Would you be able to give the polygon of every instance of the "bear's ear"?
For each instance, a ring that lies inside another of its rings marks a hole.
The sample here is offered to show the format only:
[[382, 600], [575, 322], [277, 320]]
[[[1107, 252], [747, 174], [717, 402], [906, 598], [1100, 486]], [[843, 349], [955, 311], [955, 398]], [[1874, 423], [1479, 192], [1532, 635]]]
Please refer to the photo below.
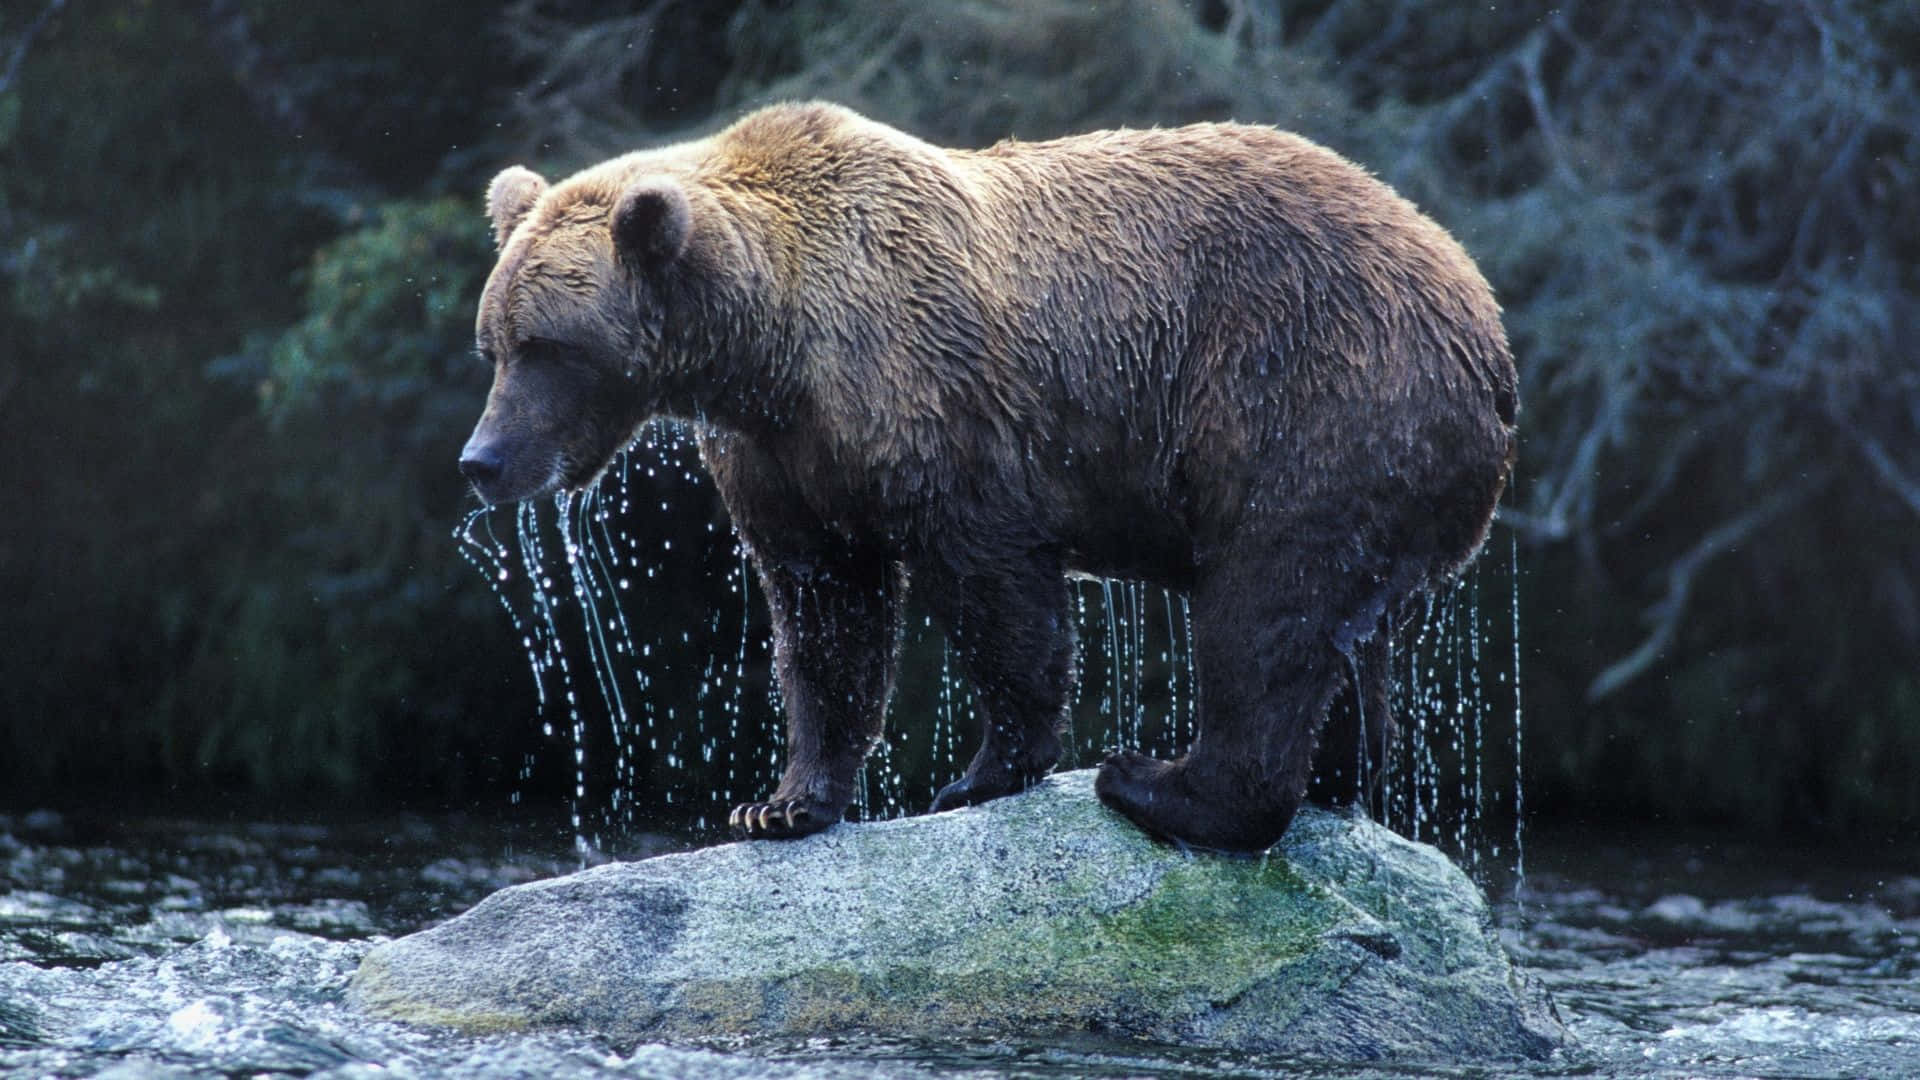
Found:
[[499, 173], [490, 184], [487, 193], [487, 212], [493, 224], [497, 248], [503, 248], [514, 230], [548, 188], [547, 183], [541, 176], [521, 166], [512, 166]]
[[676, 259], [686, 248], [691, 230], [691, 207], [686, 193], [678, 182], [668, 177], [654, 176], [635, 181], [621, 194], [612, 211], [610, 225], [615, 250], [628, 265], [640, 270], [656, 269]]

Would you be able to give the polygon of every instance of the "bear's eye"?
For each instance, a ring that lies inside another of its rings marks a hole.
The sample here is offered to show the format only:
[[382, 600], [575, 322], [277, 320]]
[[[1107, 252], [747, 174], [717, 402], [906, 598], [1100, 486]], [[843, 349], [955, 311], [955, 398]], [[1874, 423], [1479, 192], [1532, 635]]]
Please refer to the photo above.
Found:
[[520, 346], [517, 350], [526, 361], [537, 364], [556, 363], [585, 363], [587, 359], [586, 351], [577, 346], [546, 339], [530, 339]]

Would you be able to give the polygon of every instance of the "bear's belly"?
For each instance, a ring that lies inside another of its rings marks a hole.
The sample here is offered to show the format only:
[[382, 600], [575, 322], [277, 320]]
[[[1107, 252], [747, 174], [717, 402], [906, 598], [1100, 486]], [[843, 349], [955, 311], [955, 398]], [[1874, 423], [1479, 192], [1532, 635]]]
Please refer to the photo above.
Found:
[[1112, 513], [1100, 515], [1101, 521], [1080, 522], [1066, 539], [1065, 561], [1069, 574], [1082, 577], [1139, 580], [1171, 588], [1189, 589], [1193, 583], [1195, 568], [1192, 538], [1182, 526], [1162, 514], [1129, 514]]

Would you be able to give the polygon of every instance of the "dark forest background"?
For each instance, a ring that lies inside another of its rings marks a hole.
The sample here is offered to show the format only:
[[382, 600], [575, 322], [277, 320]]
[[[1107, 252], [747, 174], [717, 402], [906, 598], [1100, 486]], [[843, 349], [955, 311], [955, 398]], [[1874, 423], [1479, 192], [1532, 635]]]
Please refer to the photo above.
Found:
[[[487, 385], [470, 347], [471, 310], [492, 259], [479, 195], [495, 170], [518, 161], [557, 175], [607, 154], [711, 131], [759, 102], [822, 96], [952, 146], [1216, 118], [1275, 123], [1333, 146], [1380, 174], [1461, 237], [1501, 294], [1523, 376], [1520, 474], [1490, 546], [1500, 568], [1518, 550], [1529, 807], [1541, 815], [1912, 835], [1920, 824], [1920, 6], [1901, 1], [1435, 4], [1404, 0], [650, 1], [628, 5], [430, 0], [378, 4], [6, 0], [0, 16], [0, 806], [480, 807], [564, 800], [573, 783], [565, 707], [540, 709], [518, 628], [452, 536], [473, 506], [452, 465]], [[739, 642], [745, 609], [725, 542], [713, 543], [628, 618]], [[716, 534], [712, 495], [662, 451], [656, 475], [631, 469], [619, 527], [638, 546]], [[658, 739], [711, 690], [712, 665], [690, 662], [652, 678], [653, 736], [620, 752], [630, 775], [720, 768]], [[894, 719], [911, 734], [949, 706], [938, 647], [918, 636]], [[762, 672], [741, 678], [748, 726], [771, 715]], [[719, 647], [724, 666], [760, 663], [737, 645]], [[1484, 585], [1495, 608], [1508, 597], [1502, 568]]]

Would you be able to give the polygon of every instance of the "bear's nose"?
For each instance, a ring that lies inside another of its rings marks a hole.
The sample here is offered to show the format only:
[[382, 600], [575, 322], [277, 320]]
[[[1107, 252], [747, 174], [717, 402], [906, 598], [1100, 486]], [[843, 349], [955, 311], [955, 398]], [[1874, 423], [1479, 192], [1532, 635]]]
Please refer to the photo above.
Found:
[[477, 486], [483, 487], [498, 479], [504, 466], [497, 446], [486, 445], [478, 447], [470, 446], [463, 450], [459, 463], [459, 469], [469, 482]]

